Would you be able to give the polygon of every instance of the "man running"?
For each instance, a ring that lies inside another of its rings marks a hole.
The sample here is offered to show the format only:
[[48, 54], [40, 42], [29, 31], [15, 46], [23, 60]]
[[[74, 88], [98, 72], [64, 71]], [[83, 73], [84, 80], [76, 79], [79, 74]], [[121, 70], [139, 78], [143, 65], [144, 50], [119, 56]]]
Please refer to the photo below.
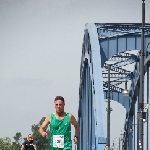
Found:
[[27, 138], [27, 141], [26, 139], [22, 145], [21, 150], [37, 150], [36, 141], [33, 140], [32, 135], [33, 134], [29, 134]]
[[71, 150], [72, 148], [71, 131], [71, 124], [74, 125], [75, 129], [74, 142], [74, 144], [77, 144], [78, 142], [79, 129], [79, 125], [77, 122], [75, 118], [72, 114], [64, 112], [64, 108], [65, 104], [64, 98], [61, 96], [56, 96], [55, 100], [54, 100], [56, 112], [49, 115], [45, 118], [45, 120], [42, 124], [39, 129], [39, 133], [44, 137], [46, 137], [48, 133], [48, 131], [45, 131], [49, 124], [50, 124], [50, 150]]

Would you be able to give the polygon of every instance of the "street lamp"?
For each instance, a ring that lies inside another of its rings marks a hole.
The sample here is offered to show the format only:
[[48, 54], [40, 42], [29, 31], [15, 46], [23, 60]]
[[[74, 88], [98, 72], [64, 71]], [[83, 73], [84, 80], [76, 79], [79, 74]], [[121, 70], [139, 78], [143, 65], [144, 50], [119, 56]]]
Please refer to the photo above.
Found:
[[142, 119], [139, 120], [139, 126], [140, 128], [139, 133], [140, 131], [139, 136], [139, 146], [140, 150], [143, 150], [144, 141], [143, 140], [144, 129], [143, 122], [143, 111], [144, 95], [144, 37], [145, 21], [145, 0], [142, 0], [142, 25], [141, 30], [142, 28], [141, 39], [141, 52], [140, 67], [140, 96], [139, 100], [140, 106], [140, 112], [142, 116]]
[[125, 83], [125, 88], [122, 92], [123, 96], [129, 96], [129, 91], [127, 89], [127, 80]]
[[108, 63], [108, 97], [107, 95], [108, 100], [107, 111], [107, 144], [109, 148], [110, 146], [110, 71], [111, 65], [112, 64]]
[[[107, 97], [108, 101], [107, 106], [107, 144], [110, 148], [110, 114], [111, 110], [110, 105], [110, 75], [111, 65], [114, 65], [112, 63], [108, 61], [107, 63], [108, 67], [108, 92]], [[123, 96], [129, 96], [129, 91], [127, 89], [127, 79], [125, 82], [125, 88], [122, 92]]]

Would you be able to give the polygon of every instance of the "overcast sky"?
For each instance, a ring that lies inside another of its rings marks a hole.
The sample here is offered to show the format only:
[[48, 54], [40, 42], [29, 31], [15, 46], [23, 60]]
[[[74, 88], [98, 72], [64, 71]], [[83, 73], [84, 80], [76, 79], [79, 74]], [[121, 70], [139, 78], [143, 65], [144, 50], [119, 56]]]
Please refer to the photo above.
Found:
[[[29, 132], [30, 134], [31, 125], [38, 123], [42, 117], [43, 117], [54, 111], [54, 106], [53, 101], [56, 95], [63, 95], [66, 101], [66, 111], [72, 113], [77, 117], [79, 94], [78, 95], [80, 76], [79, 78], [80, 68], [80, 64], [84, 31], [86, 23], [141, 23], [142, 0], [104, 0], [106, 1], [98, 0], [37, 0], [0, 0], [0, 118], [1, 122], [0, 127], [0, 137], [5, 137], [7, 136], [12, 138], [16, 132], [21, 132], [24, 138]], [[150, 10], [150, 1], [146, 0], [146, 22], [150, 22], [149, 18]]]

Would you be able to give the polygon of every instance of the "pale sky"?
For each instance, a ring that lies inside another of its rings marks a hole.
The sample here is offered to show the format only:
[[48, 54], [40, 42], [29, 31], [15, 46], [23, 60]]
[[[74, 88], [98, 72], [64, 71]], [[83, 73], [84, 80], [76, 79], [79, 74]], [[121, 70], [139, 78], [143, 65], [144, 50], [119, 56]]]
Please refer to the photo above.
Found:
[[[16, 132], [21, 132], [24, 138], [29, 132], [30, 134], [31, 125], [38, 123], [42, 117], [54, 112], [54, 105], [53, 101], [56, 95], [60, 95], [64, 96], [66, 103], [65, 110], [73, 114], [77, 117], [79, 96], [78, 91], [79, 91], [80, 73], [80, 63], [82, 51], [82, 47], [85, 25], [87, 23], [141, 23], [142, 0], [104, 0], [106, 1], [98, 0], [41, 0], [0, 0], [0, 118], [1, 122], [0, 127], [0, 137], [5, 137], [7, 136], [12, 138]], [[150, 12], [150, 1], [146, 0], [146, 22], [150, 22], [149, 16]]]

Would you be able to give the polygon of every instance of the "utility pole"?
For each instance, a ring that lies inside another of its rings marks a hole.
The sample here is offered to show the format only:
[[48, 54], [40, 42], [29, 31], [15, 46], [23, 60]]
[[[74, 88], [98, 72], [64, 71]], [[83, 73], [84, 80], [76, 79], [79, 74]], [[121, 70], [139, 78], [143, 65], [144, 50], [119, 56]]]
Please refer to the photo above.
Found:
[[143, 140], [144, 132], [142, 131], [144, 131], [143, 127], [144, 129], [143, 122], [143, 112], [144, 96], [144, 56], [145, 58], [144, 53], [145, 55], [144, 48], [144, 37], [145, 21], [145, 0], [142, 0], [142, 24], [141, 31], [142, 29], [141, 38], [141, 51], [140, 66], [140, 100], [139, 98], [140, 104], [140, 109], [139, 107], [142, 117], [139, 121], [139, 149], [142, 150], [143, 150], [144, 141]]
[[120, 150], [120, 142], [121, 140], [119, 136], [119, 138], [119, 150]]
[[107, 95], [108, 100], [107, 113], [107, 144], [109, 148], [110, 146], [110, 70], [111, 64], [108, 63], [108, 97]]

